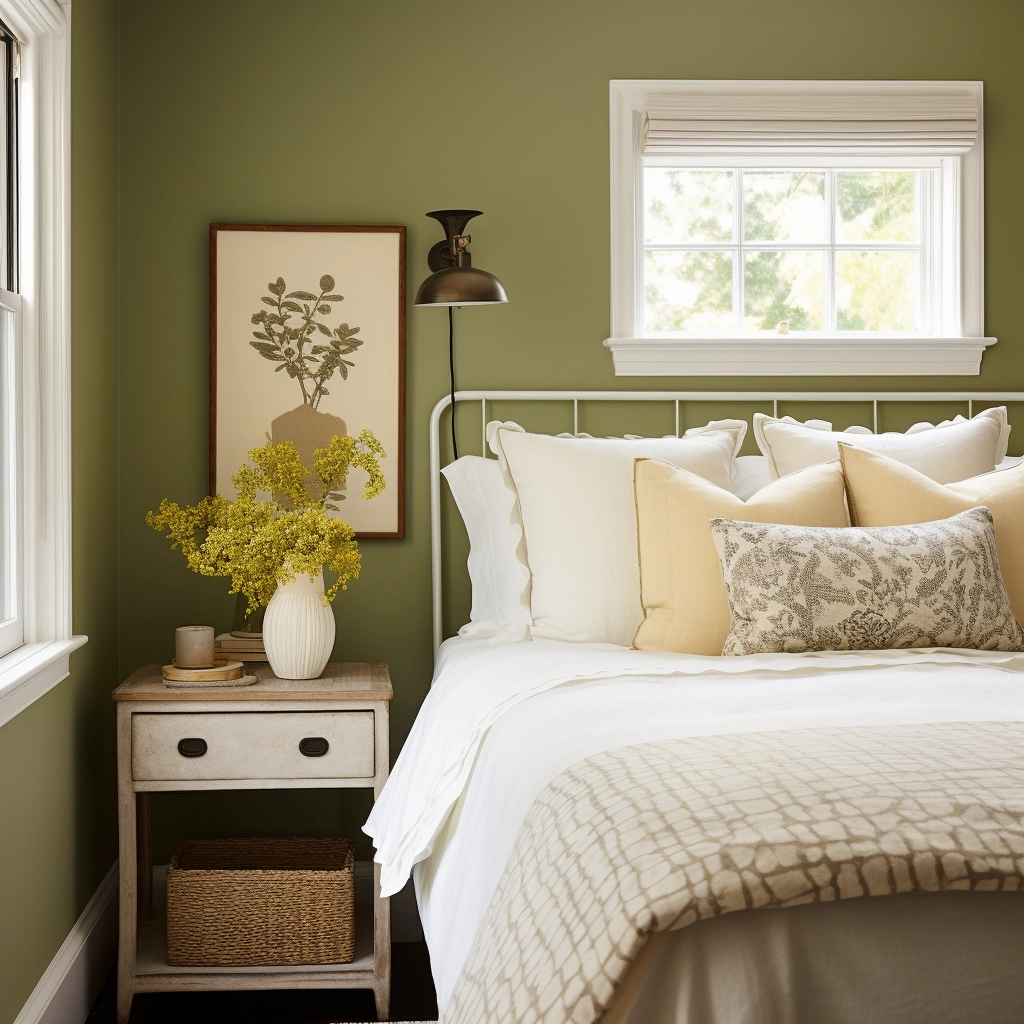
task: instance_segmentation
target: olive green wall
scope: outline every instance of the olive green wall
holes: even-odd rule
[[[72,267],[74,631],[90,635],[90,642],[71,657],[72,675],[0,729],[0,1022],[12,1022],[117,855],[112,705],[109,698],[118,673],[117,628],[117,172],[118,9],[116,0],[74,0],[72,59]]]
[[[703,2],[684,0],[531,0],[509,3],[341,2],[337,0],[151,0],[122,7],[121,318],[121,670],[168,656],[174,625],[194,621],[230,622],[225,582],[191,577],[177,554],[142,521],[163,496],[192,501],[205,493],[207,477],[207,226],[213,221],[408,225],[410,293],[425,273],[424,253],[440,232],[424,211],[451,206],[477,207],[487,214],[472,224],[475,263],[500,275],[512,300],[508,305],[459,312],[459,383],[466,387],[951,389],[1024,387],[1019,294],[1024,91],[1019,55],[1024,9],[1018,1],[868,0],[852,5],[806,0]],[[608,80],[656,78],[854,78],[983,79],[986,85],[987,227],[987,329],[1000,343],[986,355],[982,378],[616,380],[603,340],[608,334]],[[428,687],[431,670],[426,419],[447,385],[444,311],[409,307],[408,324],[408,533],[405,541],[364,542],[364,576],[337,600],[337,658],[387,660],[395,683],[392,744],[396,752]],[[332,829],[336,798],[253,795],[166,798],[157,805],[157,852],[165,856],[179,836],[221,830]],[[466,412],[466,446],[477,445],[480,425]],[[462,588],[450,624],[466,609]],[[359,387],[358,368],[346,386]]]

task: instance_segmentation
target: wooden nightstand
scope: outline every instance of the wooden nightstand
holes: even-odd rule
[[[393,694],[386,663],[330,663],[317,680],[280,680],[267,665],[246,666],[260,681],[246,688],[175,689],[165,686],[159,665],[143,666],[116,690],[120,864],[120,928],[117,1005],[118,1024],[126,1024],[135,992],[244,989],[327,988],[372,988],[379,1018],[386,1021],[389,1012],[391,963],[389,899],[379,897],[379,865],[374,865],[372,904],[356,910],[356,949],[353,963],[302,967],[180,967],[167,964],[165,917],[160,899],[154,907],[149,793],[159,791],[314,788],[372,788],[376,799],[389,774],[389,703]],[[326,754],[304,754],[299,743],[311,736],[329,741]],[[322,750],[322,744],[303,744],[307,750]]]

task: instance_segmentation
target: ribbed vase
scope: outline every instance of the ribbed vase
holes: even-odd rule
[[[335,619],[331,606],[323,604],[324,582],[322,574],[315,577],[300,575],[290,584],[280,585],[267,606],[263,624],[263,640],[269,662],[276,676],[285,679],[311,679],[319,676],[329,660],[335,640]]]

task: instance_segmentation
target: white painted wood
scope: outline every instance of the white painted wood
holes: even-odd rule
[[[996,343],[996,338],[928,337],[898,335],[863,337],[809,337],[798,335],[760,337],[688,334],[684,337],[609,338],[603,343],[611,351],[617,376],[869,376],[884,375],[919,376],[979,375],[985,348]]]
[[[165,714],[139,713],[132,715],[132,775],[135,780],[171,780],[307,779],[368,778],[374,775],[374,714],[370,711],[347,712],[314,712]],[[179,741],[188,737],[202,738],[209,745],[206,753],[198,757],[185,757],[177,751]],[[329,748],[323,756],[310,757],[300,753],[299,742],[308,737],[326,738]]]
[[[24,301],[21,319],[21,357],[19,366],[21,495],[22,598],[24,613],[24,642],[31,644],[72,638],[71,571],[70,129],[70,8],[52,0],[0,0],[0,15],[21,40],[20,59],[19,191],[21,278],[18,290]],[[22,697],[36,699],[57,681],[51,671],[46,679],[22,691]]]
[[[680,433],[680,406],[687,402],[714,403],[758,403],[772,408],[772,415],[779,416],[778,402],[826,403],[861,403],[871,405],[873,414],[871,428],[877,430],[877,403],[955,402],[964,404],[968,415],[973,415],[973,403],[997,404],[1024,402],[1024,392],[916,392],[794,391],[782,392],[760,391],[600,391],[566,390],[535,391],[529,390],[469,390],[455,392],[454,401],[487,402],[502,401],[550,402],[572,403],[573,421],[578,427],[578,402],[672,402],[675,412],[676,434]],[[435,655],[443,639],[441,497],[440,418],[453,401],[447,393],[436,404],[429,419],[429,441],[431,540],[432,636]],[[481,453],[487,455],[486,446]]]
[[[70,227],[70,12],[52,0],[0,0],[0,12],[22,40],[20,94],[21,281],[19,291],[25,300],[23,319],[23,420],[26,643],[71,637]]]
[[[237,690],[167,691],[159,679],[159,666],[145,666],[115,691],[118,721],[118,777],[119,837],[122,862],[130,867],[122,872],[117,1005],[118,1024],[127,1024],[134,992],[244,989],[325,988],[372,988],[380,1019],[386,1019],[390,1002],[391,954],[390,901],[379,896],[379,868],[373,868],[372,923],[362,910],[356,920],[356,963],[301,968],[277,967],[248,969],[172,967],[166,964],[165,933],[159,919],[161,895],[158,891],[156,913],[148,917],[136,886],[150,884],[155,873],[145,856],[140,866],[136,852],[149,850],[149,836],[136,833],[149,827],[143,796],[158,789],[193,791],[210,789],[371,788],[377,798],[389,773],[388,710],[393,691],[385,664],[329,663],[320,679],[295,682],[275,678],[267,665],[262,667],[258,700],[240,699]],[[344,749],[343,756],[357,762],[364,777],[299,778],[282,773],[269,777],[277,755],[262,758],[261,778],[223,779],[132,780],[133,733],[162,737],[169,731],[176,750],[182,723],[203,725],[224,720],[203,738],[249,736],[264,741],[270,732],[282,757],[289,757],[286,731],[269,719],[321,726],[316,733],[302,730],[290,734],[301,761],[328,761],[337,744]],[[323,758],[306,758],[297,751],[298,740],[307,735],[324,735],[332,748]],[[139,766],[150,764],[149,748],[140,740]],[[252,769],[253,761],[246,752],[243,759]],[[166,726],[153,726],[158,719],[170,723]],[[323,728],[326,721],[336,733]]]
[[[10,720],[70,674],[69,659],[71,653],[83,645],[89,638],[79,635],[66,640],[26,644],[0,659],[0,727]]]
[[[374,932],[373,952],[375,969],[374,994],[378,1019],[386,1020],[389,1015],[391,984],[391,931],[390,898],[380,896],[380,864],[373,863],[374,918],[373,922]],[[376,748],[377,756],[374,789],[374,801],[378,799],[389,774],[388,740],[389,736],[389,703],[383,701],[375,712]]]
[[[119,946],[117,968],[118,979],[116,1001],[117,1024],[128,1024],[133,994],[133,982],[136,962],[137,920],[137,900],[136,797],[131,778],[131,704],[119,703],[116,712],[117,774],[120,883],[119,914]]]
[[[215,688],[180,689],[168,687],[162,677],[162,666],[153,664],[140,667],[113,694],[114,701],[150,701],[167,704],[168,708],[159,710],[181,710],[180,704],[215,702],[221,711],[226,707],[253,710],[280,710],[279,702],[295,704],[301,708],[312,709],[317,706],[314,702],[344,700],[348,707],[352,701],[370,701],[391,700],[393,692],[385,663],[330,663],[318,678],[310,680],[293,680],[277,678],[268,664],[251,665],[250,670],[259,681],[246,688],[219,689]]]
[[[117,945],[117,917],[118,865],[116,861],[102,881],[15,1020],[14,1024],[80,1024],[85,1021],[108,975],[115,958]]]
[[[411,878],[400,891],[389,898],[391,925],[391,937],[394,942],[408,942],[423,941],[424,937],[415,897],[414,885]],[[356,860],[354,874],[357,906],[360,900],[368,901],[372,894],[374,882],[374,862]]]
[[[984,337],[983,164],[983,84],[977,82],[779,82],[635,80],[610,82],[611,234],[611,337],[607,340],[617,375],[738,375],[734,369],[745,357],[738,343],[726,335],[674,337],[656,334],[659,355],[636,356],[651,339],[643,324],[643,166],[767,166],[813,166],[825,168],[899,166],[921,169],[925,219],[921,226],[926,252],[922,258],[920,336],[871,339],[877,344],[833,357],[827,349],[854,344],[839,332],[811,338],[812,359],[795,358],[789,341],[746,337],[746,343],[761,344],[759,365],[785,364],[785,375],[857,374],[884,375],[977,375],[985,346],[996,340]],[[892,125],[915,110],[960,111],[946,122],[974,120],[973,143],[961,146],[913,143],[897,148],[884,142],[835,148],[827,132],[813,145],[795,145],[781,135],[778,146],[748,130],[771,123],[764,118],[784,114],[799,126],[824,105],[866,122],[883,112]],[[651,145],[643,152],[645,120],[650,110],[670,110],[673,105],[698,117],[688,123],[698,132],[709,127],[708,113],[750,113],[745,129],[704,145],[686,145],[685,157]],[[720,338],[723,343],[717,353],[705,343]],[[751,374],[778,372],[751,367]],[[929,136],[919,132],[912,136],[920,142]]]

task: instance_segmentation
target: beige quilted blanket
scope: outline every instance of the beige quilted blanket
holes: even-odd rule
[[[729,911],[917,891],[1024,889],[1024,723],[943,723],[923,725],[801,730],[672,740],[612,750],[573,765],[542,792],[524,823],[443,1019],[453,1024],[588,1023],[599,1019],[650,932],[679,928]]]

